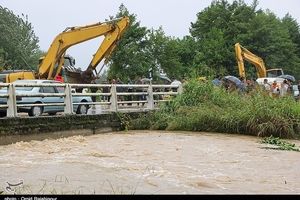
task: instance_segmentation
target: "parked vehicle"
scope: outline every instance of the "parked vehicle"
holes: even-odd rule
[[[39,106],[17,107],[18,112],[26,112],[30,116],[39,116],[43,113],[47,113],[50,115],[54,115],[58,112],[63,112],[65,106],[61,105],[41,106],[40,104],[47,104],[64,103],[64,96],[48,96],[42,97],[42,93],[57,93],[64,93],[64,87],[51,86],[47,86],[25,87],[16,85],[15,90],[16,90],[17,98],[16,97],[17,104],[39,104]],[[60,82],[52,80],[18,80],[13,83],[16,84],[50,84],[54,83],[57,84],[61,84]],[[73,111],[78,114],[87,114],[88,108],[89,110],[89,105],[83,105],[73,104]],[[72,96],[72,102],[77,103],[92,102],[91,96]],[[7,104],[7,98],[1,97],[0,100],[0,104]],[[1,116],[6,116],[6,108],[1,108],[0,112]],[[7,88],[1,88],[0,93],[7,93]],[[25,97],[29,94],[35,94],[35,97]],[[41,96],[38,96],[39,93]]]

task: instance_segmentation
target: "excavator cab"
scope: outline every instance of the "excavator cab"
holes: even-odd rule
[[[65,67],[72,66],[70,67],[75,67],[75,58],[73,58],[73,57],[69,55],[65,55],[64,57],[64,61],[63,66]]]
[[[267,74],[267,77],[277,77],[283,75],[284,75],[284,73],[282,69],[280,68],[272,68],[274,69],[270,69],[266,70]]]

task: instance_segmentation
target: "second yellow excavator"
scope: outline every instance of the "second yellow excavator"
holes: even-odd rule
[[[235,52],[238,65],[239,75],[241,77],[246,78],[246,76],[244,64],[244,59],[246,60],[255,66],[257,72],[257,76],[258,78],[271,77],[277,77],[285,74],[281,68],[267,69],[266,68],[263,59],[254,54],[244,47],[238,43],[236,43],[235,46]]]
[[[101,22],[85,26],[71,27],[66,28],[63,32],[56,36],[45,56],[40,59],[40,63],[37,72],[23,71],[18,70],[17,72],[3,73],[4,77],[2,77],[3,82],[12,82],[18,79],[54,79],[57,75],[61,74],[63,66],[67,77],[67,82],[72,83],[90,83],[93,79],[93,71],[96,70],[97,65],[104,59],[105,63],[116,46],[118,41],[129,26],[129,18],[125,16],[121,18],[115,19],[101,23]],[[65,55],[68,48],[75,45],[100,36],[104,36],[104,39],[100,46],[94,55],[89,65],[85,71],[73,68],[75,63],[72,57]]]

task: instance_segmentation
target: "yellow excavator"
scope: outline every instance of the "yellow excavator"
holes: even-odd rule
[[[263,59],[254,54],[244,47],[238,43],[236,43],[235,46],[235,52],[238,65],[239,75],[241,77],[246,78],[246,76],[244,64],[244,60],[246,60],[255,66],[257,73],[257,77],[259,78],[270,77],[274,78],[285,74],[281,68],[267,69],[266,68]]]
[[[68,27],[63,32],[56,36],[45,56],[40,59],[40,63],[37,72],[31,71],[24,71],[20,70],[11,72],[2,71],[2,82],[12,82],[18,79],[53,79],[58,75],[62,73],[62,68],[65,72],[65,75],[68,83],[90,83],[94,78],[93,70],[96,70],[97,65],[104,59],[104,64],[105,63],[115,48],[119,39],[120,39],[124,32],[129,26],[129,18],[125,16],[121,18],[115,19],[101,23],[101,22],[89,25],[76,27]],[[103,40],[86,70],[82,71],[74,67],[75,63],[74,59],[66,54],[66,50],[72,46],[100,36],[104,36]]]

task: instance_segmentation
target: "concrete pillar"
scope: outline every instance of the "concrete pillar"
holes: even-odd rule
[[[65,105],[64,110],[64,114],[73,114],[73,106],[72,97],[71,86],[68,84],[66,84],[65,91],[65,96],[64,101]]]
[[[8,105],[7,112],[7,117],[16,117],[17,115],[17,108],[16,101],[15,86],[12,84],[11,83],[8,87],[8,91],[7,89],[8,94],[7,105]]]
[[[154,104],[153,89],[151,82],[148,88],[148,92],[147,99],[148,103],[147,101],[148,104],[147,107],[149,110],[153,110],[154,108]]]
[[[112,84],[111,89],[111,96],[110,101],[111,105],[110,103],[110,108],[111,112],[117,112],[118,108],[117,110],[118,106],[117,101],[117,94],[116,85],[114,84]]]

